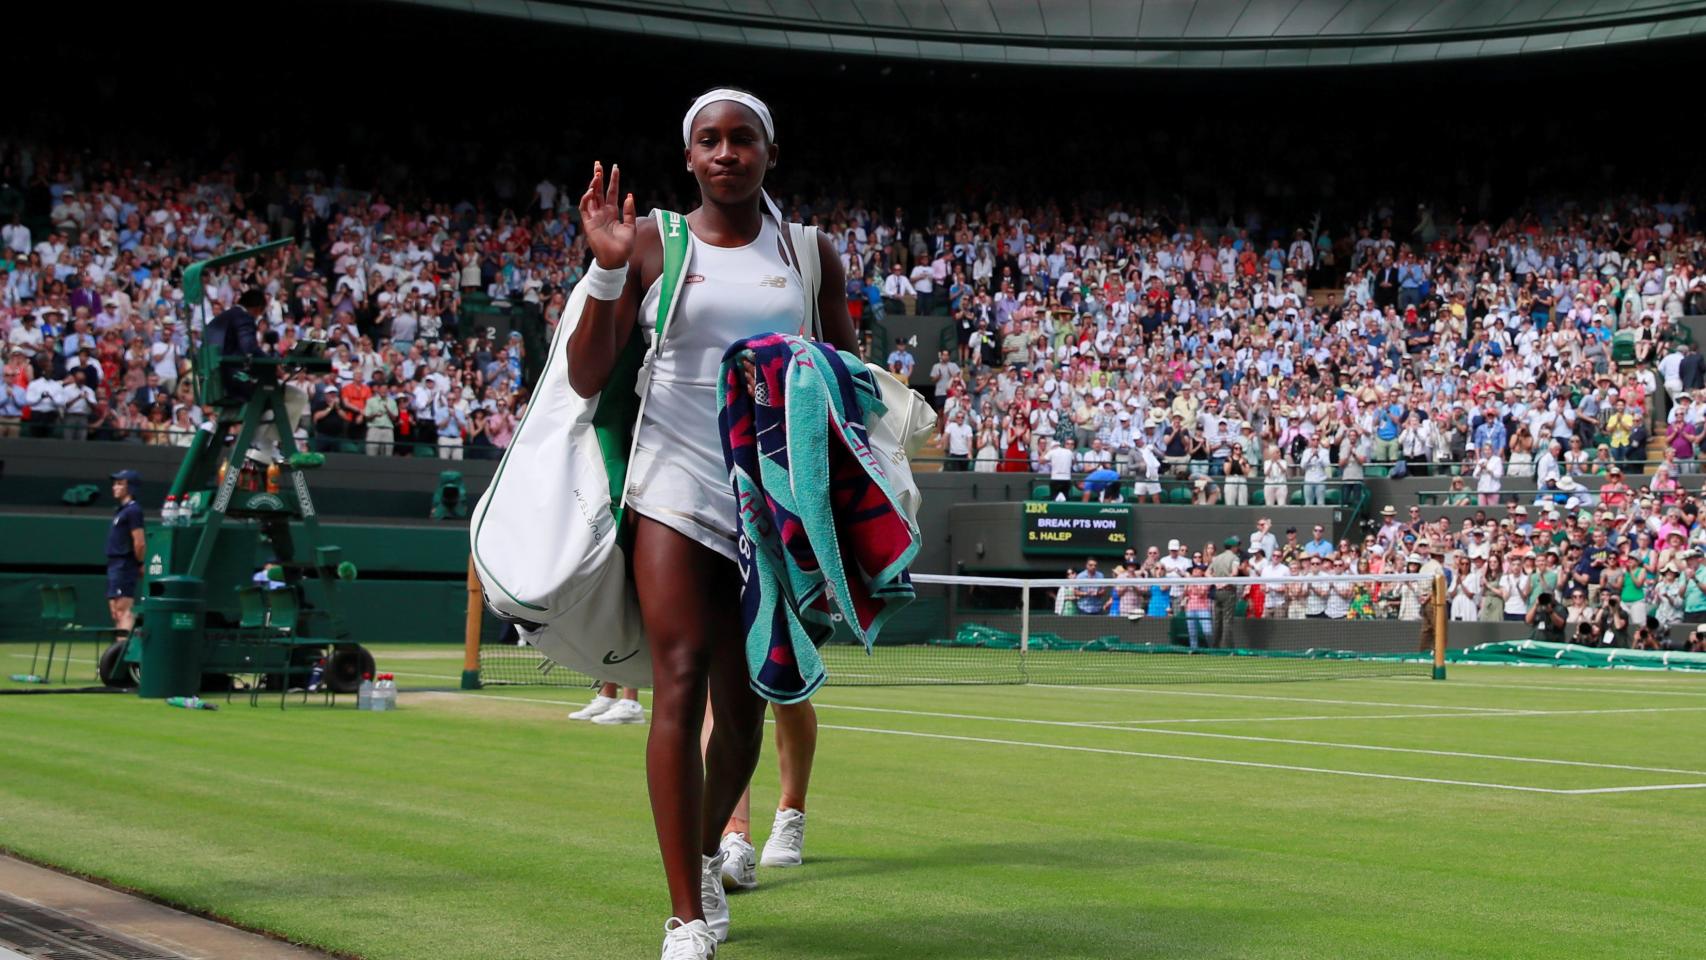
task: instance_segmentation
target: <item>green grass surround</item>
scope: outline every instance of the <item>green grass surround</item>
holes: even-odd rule
[[[1701,953],[1706,789],[1586,794],[1527,793],[1493,786],[1572,790],[1706,782],[1706,683],[1699,677],[1640,673],[1454,666],[1448,683],[1404,679],[1090,689],[1031,687],[828,689],[818,696],[822,734],[804,870],[760,870],[760,889],[731,897],[734,938],[719,954],[728,958],[1423,957],[1682,957]],[[0,708],[0,846],[302,942],[377,960],[654,956],[668,912],[644,787],[642,727],[605,728],[565,721],[575,691],[523,689],[457,693],[458,650],[383,647],[379,667],[399,674],[404,707],[393,715],[297,706],[192,713],[125,696],[3,696]],[[1353,749],[1348,744],[1663,768],[1663,772]],[[768,748],[754,787],[757,811],[776,801],[775,758]],[[1370,778],[1248,764],[1464,781],[1482,786]],[[4,675],[27,668],[29,646],[0,645]]]

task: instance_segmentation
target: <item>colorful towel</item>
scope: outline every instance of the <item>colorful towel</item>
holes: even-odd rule
[[[877,386],[863,363],[833,347],[794,336],[771,334],[735,342],[726,350],[721,369],[723,388],[719,417],[725,458],[736,498],[742,622],[752,688],[772,702],[793,703],[809,698],[826,679],[818,648],[842,622],[869,650],[882,624],[915,596],[907,569],[919,548],[918,531],[896,501],[883,463],[868,447],[864,417],[883,412]],[[756,369],[756,396],[749,392],[741,359],[750,355]]]

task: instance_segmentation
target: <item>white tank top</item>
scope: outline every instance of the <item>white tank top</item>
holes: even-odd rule
[[[761,218],[761,231],[754,241],[738,248],[718,247],[699,240],[689,232],[689,253],[682,284],[682,293],[652,374],[653,385],[663,382],[714,385],[724,351],[733,341],[758,334],[776,332],[805,335],[805,305],[799,278],[788,257],[775,221],[768,216]],[[657,303],[661,293],[661,277],[647,289],[638,314],[649,345],[655,333]],[[714,423],[716,409],[714,400],[710,412]]]
[[[654,366],[629,477],[628,501],[636,510],[733,559],[734,553],[735,505],[721,446],[718,373],[724,352],[735,340],[775,332],[809,336],[804,296],[774,220],[764,216],[759,234],[752,243],[737,248],[715,247],[690,235],[681,295]],[[661,280],[649,286],[640,305],[639,322],[649,343],[653,340]]]

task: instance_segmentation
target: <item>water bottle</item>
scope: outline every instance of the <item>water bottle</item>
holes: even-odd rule
[[[178,525],[178,509],[176,495],[167,495],[161,514],[161,520],[164,527],[174,527]]]
[[[178,696],[169,698],[165,701],[168,706],[194,710],[205,710],[212,711],[217,710],[217,705],[203,700],[196,696]]]
[[[370,673],[364,673],[362,681],[358,690],[358,710],[373,710],[374,682]]]
[[[373,695],[373,709],[377,711],[388,711],[395,708],[396,698],[394,679],[393,674],[380,674]]]
[[[313,692],[318,691],[321,682],[323,678],[326,666],[326,658],[320,658],[314,664],[309,678],[307,687],[308,691]]]

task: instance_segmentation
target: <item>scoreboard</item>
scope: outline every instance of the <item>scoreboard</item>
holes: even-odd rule
[[[1028,555],[1121,556],[1132,543],[1134,510],[1130,504],[1108,504],[1062,501],[1025,501],[1022,516],[1022,551]]]

